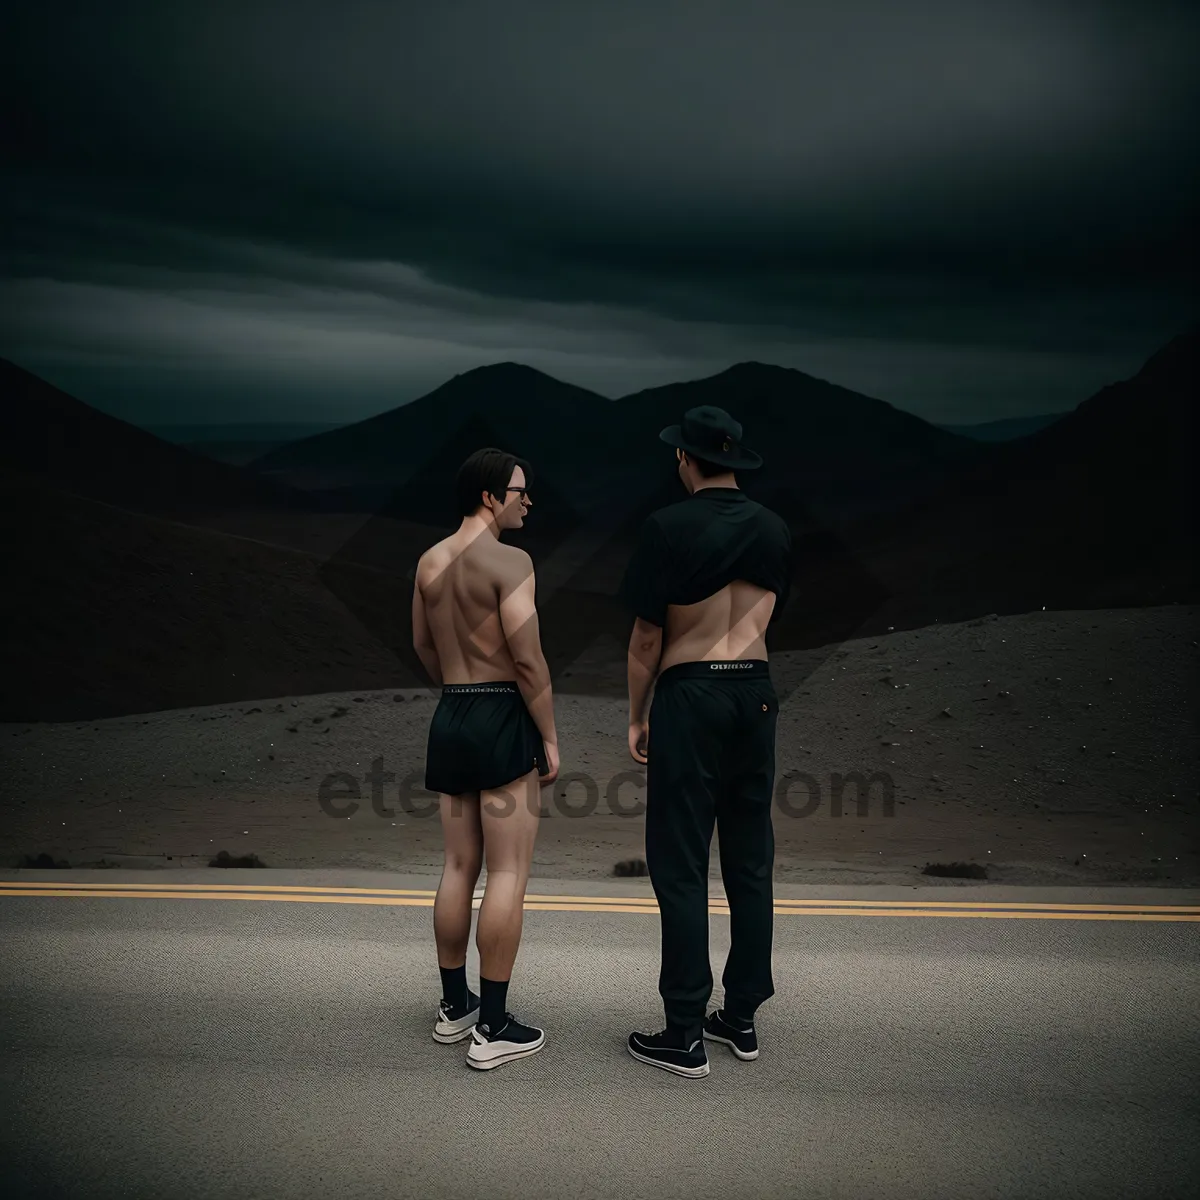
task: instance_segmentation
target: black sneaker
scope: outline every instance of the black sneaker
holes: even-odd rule
[[[651,1034],[635,1032],[629,1035],[628,1048],[631,1055],[638,1060],[682,1076],[696,1078],[708,1076],[710,1068],[702,1039],[696,1039],[686,1048],[680,1047],[677,1041],[665,1030]]]
[[[540,1051],[545,1043],[545,1034],[543,1029],[522,1024],[510,1013],[506,1013],[503,1024],[493,1031],[485,1024],[476,1024],[472,1030],[472,1039],[467,1056],[467,1062],[471,1067],[486,1070]]]
[[[457,1043],[469,1037],[479,1017],[480,997],[469,990],[466,1004],[457,1008],[452,1008],[443,997],[439,1006],[437,1018],[433,1032],[433,1039],[439,1043],[448,1044]]]
[[[759,1053],[757,1039],[753,1024],[746,1025],[742,1022],[726,1019],[723,1009],[718,1009],[705,1019],[703,1035],[705,1039],[726,1044],[739,1059],[749,1061],[757,1058]]]

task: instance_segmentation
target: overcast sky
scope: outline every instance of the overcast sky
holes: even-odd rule
[[[611,396],[756,360],[796,367],[938,421],[970,421],[1070,409],[1105,383],[1125,376],[1197,314],[1195,239],[1187,223],[1199,195],[1194,137],[1200,5],[1159,0],[836,0],[648,0],[391,3],[234,0],[24,3],[0,50],[5,110],[18,113],[17,145],[4,158],[0,353],[107,411],[136,422],[356,420],[420,395],[461,370],[512,359]]]

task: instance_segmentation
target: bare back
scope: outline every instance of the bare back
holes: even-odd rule
[[[768,658],[765,637],[768,622],[776,602],[775,592],[742,580],[735,580],[703,600],[690,605],[668,605],[660,671],[679,662],[715,660],[764,659]]]
[[[447,684],[474,683],[516,679],[517,671],[500,619],[500,598],[511,591],[528,572],[528,556],[485,533],[470,539],[460,531],[430,547],[419,559],[415,581],[423,599],[428,626],[442,669],[442,681]]]
[[[685,662],[767,659],[766,636],[770,620],[788,603],[793,561],[790,530],[780,516],[750,498],[738,487],[713,485],[690,489],[689,498],[652,512],[642,523],[619,590],[623,603],[638,620],[634,635],[643,648],[640,654],[657,653],[660,671]]]

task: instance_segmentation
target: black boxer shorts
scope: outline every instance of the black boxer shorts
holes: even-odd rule
[[[452,795],[506,786],[536,768],[540,776],[550,773],[543,740],[515,681],[490,681],[485,683],[444,685],[430,725],[427,745],[425,789]]]

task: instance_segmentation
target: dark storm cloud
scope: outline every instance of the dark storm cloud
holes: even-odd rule
[[[519,358],[612,394],[757,356],[825,375],[937,418],[974,405],[983,416],[1075,403],[1116,370],[1130,368],[1191,314],[1193,246],[1187,220],[1198,189],[1189,133],[1197,86],[1189,61],[1198,22],[1191,7],[1177,4],[845,3],[443,4],[422,9],[361,3],[198,3],[28,6],[9,42],[9,108],[25,115],[7,179],[6,299],[23,314],[5,330],[5,347],[178,363],[202,358],[295,374],[317,366],[415,382],[499,358]]]

